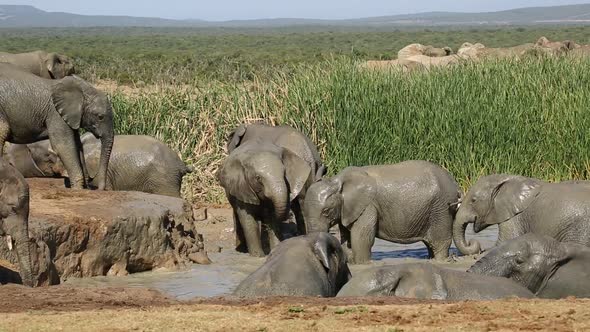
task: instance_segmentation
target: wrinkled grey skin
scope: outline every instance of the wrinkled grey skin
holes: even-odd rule
[[[100,138],[103,142],[97,178],[98,189],[103,190],[106,185],[106,175],[113,142],[113,115],[110,102],[105,94],[97,90],[88,83],[77,77],[68,77],[58,80],[51,80],[40,78],[8,64],[0,64],[0,155],[2,155],[5,142],[28,144],[49,138],[51,145],[60,157],[65,166],[73,188],[85,188],[87,175],[78,129],[83,128]]]
[[[60,79],[75,74],[75,68],[72,60],[67,56],[55,53],[48,53],[44,51],[34,51],[34,52],[14,54],[2,52],[0,52],[0,63],[9,63],[37,76],[48,79]]]
[[[292,238],[281,242],[271,253],[264,264],[257,270],[240,283],[234,292],[234,295],[245,297],[280,296],[311,296],[334,297],[351,276],[346,262],[347,258],[336,238],[327,233],[316,233]]]
[[[314,181],[322,178],[327,172],[326,166],[322,162],[316,146],[309,138],[302,133],[291,127],[286,125],[278,126],[271,126],[263,124],[250,124],[248,125],[241,125],[235,129],[229,134],[227,146],[228,153],[230,153],[239,146],[251,140],[260,140],[264,142],[271,143],[291,151],[304,160],[310,165],[312,173],[316,177],[309,179]]]
[[[263,141],[249,140],[232,151],[224,162],[218,173],[218,179],[225,190],[229,201],[233,209],[236,234],[236,250],[249,253],[254,256],[263,256],[287,236],[287,232],[294,233],[300,232],[304,221],[297,217],[298,230],[292,231],[285,229],[290,218],[291,211],[297,216],[302,214],[298,206],[299,196],[304,188],[314,177],[308,163],[290,150]]]
[[[366,263],[370,261],[372,247],[376,238],[399,243],[413,243],[421,241],[427,246],[430,256],[439,259],[447,258],[452,239],[452,226],[455,209],[461,195],[457,184],[451,175],[441,167],[426,161],[408,161],[391,165],[359,167],[348,167],[334,177],[315,183],[308,189],[305,203],[304,218],[309,232],[325,232],[334,225],[339,224],[342,243],[346,243],[352,251],[351,263]]]
[[[29,144],[16,144],[6,143],[4,153],[4,158],[22,174],[26,178],[60,177],[68,175],[64,167],[56,152],[52,150],[49,140],[43,140]]]
[[[33,244],[29,238],[28,231],[29,205],[29,188],[25,180],[19,172],[0,157],[0,236],[8,236],[9,246],[15,247],[20,267],[20,273],[23,284],[31,287],[35,286],[35,278],[33,274],[31,249]]]
[[[491,276],[509,278],[527,288],[536,295],[543,298],[564,298],[568,296],[585,297],[590,297],[590,249],[582,245],[570,243],[561,243],[548,236],[543,236],[529,233],[514,239],[510,240],[499,246],[494,248],[471,267],[467,272]]]
[[[424,52],[424,55],[431,57],[441,57],[448,56],[454,54],[453,50],[449,47],[437,48],[431,46],[427,46]]]
[[[506,278],[485,276],[454,270],[442,268],[428,263],[412,263],[370,268],[357,273],[353,277],[340,291],[336,296],[341,297],[368,296],[394,296],[408,298],[446,300],[492,300],[513,297],[531,298],[535,296],[526,288]]]
[[[540,180],[521,176],[502,174],[497,174],[482,177],[470,188],[457,213],[453,228],[454,241],[458,249],[462,251],[480,251],[480,244],[476,241],[465,241],[465,229],[468,223],[474,223],[474,232],[479,232],[491,225],[498,224],[499,230],[498,244],[531,232],[541,235],[547,235],[561,242],[573,242],[590,247],[590,185],[582,182],[547,183]]]

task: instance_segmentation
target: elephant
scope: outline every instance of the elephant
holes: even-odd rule
[[[23,71],[10,64],[0,64],[0,144],[0,155],[3,155],[5,141],[20,144],[28,144],[48,138],[66,168],[72,188],[80,189],[86,187],[87,172],[80,140],[79,129],[83,128],[102,140],[102,149],[96,181],[98,189],[105,190],[108,165],[114,139],[113,114],[110,102],[106,95],[78,77],[70,76],[57,80],[44,79]]]
[[[402,243],[424,242],[431,258],[440,259],[447,258],[452,239],[453,218],[461,195],[458,185],[449,172],[437,165],[426,161],[406,161],[397,164],[359,167],[348,167],[333,177],[313,184],[308,190],[305,202],[304,218],[308,232],[327,232],[333,225],[339,225],[342,243],[353,249],[349,258],[351,263],[366,263],[370,261],[372,247],[376,237],[384,240]]]
[[[401,49],[398,53],[398,59],[401,60],[406,59],[413,56],[419,55],[423,55],[429,57],[443,57],[451,55],[454,53],[450,47],[436,48],[432,46],[415,43],[416,44],[411,44]]]
[[[406,263],[397,265],[373,267],[354,274],[351,280],[338,292],[337,297],[376,296],[394,296],[408,298],[458,301],[463,300],[492,300],[512,297],[533,298],[534,294],[524,287],[513,281],[505,278],[480,275],[449,269],[442,268],[433,264],[423,263]]]
[[[9,248],[15,248],[20,268],[20,273],[23,284],[31,287],[36,286],[33,270],[32,252],[33,246],[29,237],[28,224],[29,220],[29,188],[27,183],[21,174],[4,160],[0,157],[0,236],[7,236],[7,240]]]
[[[36,51],[32,52],[15,54],[0,52],[0,63],[9,63],[18,67],[37,76],[48,79],[60,79],[75,74],[76,70],[73,61],[67,56],[56,53],[48,53],[44,51]]]
[[[543,36],[536,43],[537,46],[550,49],[557,55],[563,54],[580,47],[581,46],[571,40],[567,40],[560,42],[552,42],[547,38]]]
[[[120,191],[138,191],[155,194],[177,197],[181,196],[180,191],[183,177],[187,174],[193,172],[192,167],[188,167],[171,148],[162,142],[150,136],[138,135],[115,135],[107,176],[106,189]],[[63,177],[68,175],[57,154],[51,147],[49,140],[44,140],[30,144],[10,144],[7,149],[5,158],[21,172],[26,177]],[[98,172],[101,148],[101,141],[89,133],[85,133],[81,138],[89,179],[89,186],[95,186],[94,180]]]
[[[303,219],[296,217],[302,215],[299,206],[300,195],[306,185],[315,177],[308,162],[303,159],[290,150],[258,139],[249,141],[232,150],[219,170],[217,175],[220,183],[225,190],[234,214],[234,226],[236,233],[236,251],[247,252],[254,256],[263,256],[290,234],[296,233],[301,234],[305,233]],[[287,230],[291,209],[296,218],[297,230]],[[261,240],[268,240],[264,244]]]
[[[227,152],[230,153],[239,146],[251,140],[261,140],[265,142],[271,143],[291,151],[308,163],[315,178],[309,178],[313,182],[320,179],[327,173],[327,168],[322,162],[316,146],[308,137],[299,131],[287,125],[275,126],[271,126],[263,124],[242,124],[236,128],[228,135]],[[312,184],[308,183],[306,187]]]
[[[529,233],[506,242],[490,251],[470,268],[468,272],[482,275],[509,278],[527,288],[538,297],[557,299],[572,296],[588,298],[590,294],[590,249],[582,245],[570,243],[561,243],[548,236]]]
[[[239,284],[232,294],[242,297],[282,296],[311,296],[334,297],[337,293],[352,277],[346,261],[346,255],[337,239],[328,233],[315,233],[307,235],[291,238],[280,243],[269,255],[264,264]]]
[[[563,183],[548,183],[537,179],[514,175],[504,174],[495,174],[482,177],[470,188],[459,208],[453,227],[453,233],[455,244],[460,251],[480,251],[480,244],[476,241],[465,241],[465,228],[470,223],[474,223],[474,232],[479,232],[491,225],[498,224],[499,230],[498,244],[528,233],[535,233],[541,235],[548,235],[561,242],[573,242],[590,247],[590,186],[586,183],[567,182]]]

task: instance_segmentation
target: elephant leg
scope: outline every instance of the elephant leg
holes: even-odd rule
[[[340,238],[342,247],[343,249],[346,253],[348,257],[352,257],[351,246],[350,234],[350,230],[344,226],[343,225],[339,225]]]
[[[298,199],[294,201],[292,206],[292,210],[295,216],[295,220],[297,225],[297,235],[303,235],[307,234],[306,227],[303,215],[304,207],[304,203],[302,198],[298,198]]]
[[[266,230],[265,234],[266,238],[267,236],[269,249],[268,252],[269,252],[277,246],[283,238],[281,232],[281,225],[271,220],[269,220],[262,225],[265,229]]]
[[[362,264],[370,262],[371,258],[371,249],[374,244],[377,231],[377,212],[376,207],[369,205],[353,225],[350,231],[350,239],[352,250],[352,256],[351,263],[356,264]]]
[[[78,150],[79,154],[79,158],[82,169],[83,178],[84,184],[83,182],[84,187],[87,187],[89,182],[89,174],[87,168],[84,154],[83,145],[81,142],[80,135],[78,131],[74,132],[74,136],[77,150]]]
[[[10,129],[8,121],[7,121],[2,113],[0,113],[0,157],[3,155],[4,151],[4,147],[6,140],[7,140],[10,133]]]
[[[245,239],[249,254],[256,257],[262,257],[265,255],[262,247],[259,223],[249,211],[238,203],[234,210],[237,216],[239,222]]]
[[[68,174],[70,182],[72,188],[79,189],[84,189],[84,177],[79,158],[79,153],[75,141],[74,133],[65,122],[62,123],[48,125],[48,131],[50,142],[53,148],[57,153],[64,165]]]

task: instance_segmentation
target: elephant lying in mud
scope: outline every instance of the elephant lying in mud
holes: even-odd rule
[[[78,189],[86,187],[86,164],[83,157],[78,129],[83,128],[102,140],[102,147],[96,184],[102,191],[106,186],[106,177],[113,141],[113,114],[110,102],[106,95],[78,77],[68,77],[57,80],[44,79],[23,71],[13,65],[1,63],[0,68],[0,125],[0,154],[2,156],[5,142],[27,144],[48,139],[64,164],[69,176],[72,187]]]
[[[172,149],[162,142],[150,136],[138,135],[116,135],[109,163],[106,186],[107,190],[126,191],[138,191],[175,197],[180,197],[181,186],[184,175],[192,172]],[[45,140],[30,144],[9,144],[4,157],[26,177],[67,177],[67,173],[59,157],[51,147],[49,140]],[[102,148],[101,141],[88,132],[81,137],[89,180],[89,186],[96,186],[95,180],[99,168],[100,154]]]
[[[309,235],[292,238],[281,242],[271,253],[264,264],[257,270],[240,283],[234,292],[234,295],[245,297],[280,296],[312,296],[333,297],[351,277],[349,269],[346,262],[347,258],[337,239],[328,233],[315,233]]]
[[[264,256],[281,241],[292,235],[305,234],[305,226],[301,217],[300,202],[307,186],[315,180],[315,176],[308,162],[290,150],[261,140],[251,140],[242,144],[231,152],[224,162],[218,173],[218,179],[225,190],[229,201],[233,208],[236,237],[236,250],[249,253],[254,256]],[[294,224],[290,222],[292,211],[296,219],[297,229],[287,229]]]
[[[454,300],[493,300],[511,297],[534,298],[533,294],[524,287],[506,278],[477,275],[470,273],[443,268],[427,263],[412,263],[398,265],[375,267],[367,269],[355,274],[352,278],[340,291],[336,296],[341,297],[368,296],[392,296],[421,299]]]
[[[416,44],[411,44],[401,49],[398,53],[398,59],[403,60],[413,56],[419,55],[423,55],[429,57],[443,57],[451,55],[454,53],[450,47],[436,48],[432,46],[415,43]]]
[[[570,243],[561,243],[550,237],[530,233],[506,242],[498,247],[494,248],[471,267],[467,272],[491,276],[509,278],[527,288],[539,297],[546,298],[563,298],[570,296],[590,298],[590,249],[581,245]]]
[[[342,244],[346,243],[352,250],[350,261],[354,263],[366,263],[370,261],[372,247],[376,237],[384,240],[401,243],[412,243],[423,241],[427,247],[431,258],[446,259],[452,240],[452,225],[456,207],[461,194],[458,186],[451,174],[439,166],[425,161],[406,161],[401,163],[390,165],[358,167],[348,167],[335,176],[315,183],[308,189],[304,213],[306,226],[309,232],[326,232],[334,225],[339,224]],[[475,253],[467,250],[466,254]]]
[[[498,244],[530,232],[542,235],[547,235],[561,242],[572,242],[590,247],[590,185],[583,182],[548,183],[540,180],[516,175],[497,174],[482,177],[470,188],[457,213],[454,225],[453,235],[456,246],[462,251],[476,251],[480,250],[480,244],[476,241],[465,242],[465,229],[468,223],[474,223],[474,232],[479,232],[491,225],[498,224],[499,230]]]
[[[72,60],[67,56],[55,53],[48,53],[44,51],[34,51],[34,52],[14,54],[2,52],[0,52],[0,63],[9,63],[18,67],[37,76],[48,79],[60,79],[75,74],[75,68]]]

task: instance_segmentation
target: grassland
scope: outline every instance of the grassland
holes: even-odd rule
[[[553,39],[573,39],[581,43],[590,43],[586,26],[565,28],[426,31],[422,30],[394,31],[302,28],[276,31],[256,30],[120,29],[42,30],[0,30],[0,37],[8,51],[51,49],[77,57],[82,76],[94,81],[111,80],[121,84],[145,86],[130,93],[115,92],[112,97],[116,114],[116,132],[153,135],[168,143],[198,170],[187,179],[184,191],[187,198],[202,202],[223,202],[223,195],[214,176],[224,156],[225,136],[238,123],[260,120],[293,125],[306,133],[317,143],[332,173],[350,165],[391,163],[409,159],[428,159],[449,169],[463,186],[468,187],[479,175],[497,172],[509,172],[552,180],[588,178],[590,156],[588,130],[590,126],[590,73],[587,60],[555,59],[531,59],[526,61],[474,64],[408,76],[393,73],[371,72],[358,69],[357,60],[393,58],[397,49],[412,42],[456,47],[465,41],[478,41],[491,46],[507,46],[534,41],[543,34]]]

